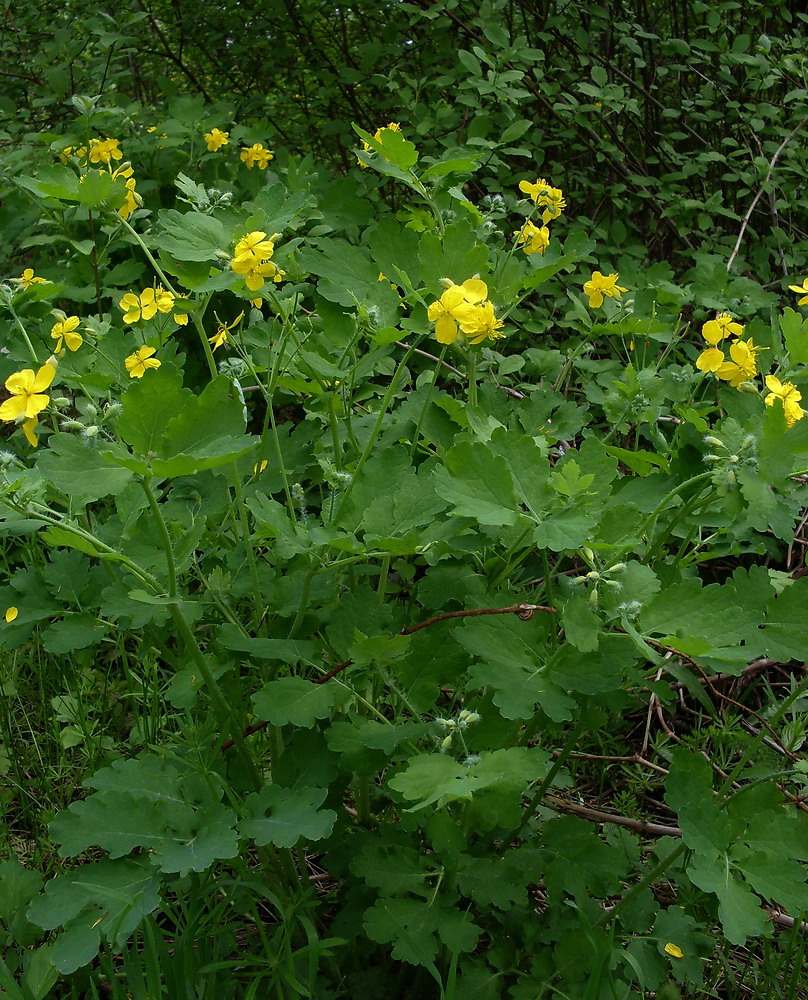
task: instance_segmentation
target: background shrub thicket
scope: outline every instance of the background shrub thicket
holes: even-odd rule
[[[348,7],[309,1],[269,4],[254,0],[188,6],[155,0],[121,2],[108,10],[77,0],[23,6],[9,4],[0,25],[0,103],[6,144],[36,131],[43,141],[64,127],[71,95],[100,93],[124,120],[138,121],[148,108],[169,119],[194,116],[183,95],[193,95],[297,156],[308,154],[339,172],[351,170],[350,122],[380,123],[399,118],[427,156],[464,143],[484,151],[486,166],[471,185],[476,200],[509,187],[524,170],[538,168],[576,192],[571,208],[607,246],[686,266],[697,250],[731,253],[742,218],[762,185],[764,192],[751,215],[745,262],[765,284],[805,266],[804,251],[794,247],[806,237],[808,146],[791,135],[806,118],[808,91],[804,5],[793,0],[608,2],[592,5],[520,0],[385,2],[370,0]],[[1,217],[6,251],[17,229],[11,218]],[[768,165],[784,142],[771,177]]]

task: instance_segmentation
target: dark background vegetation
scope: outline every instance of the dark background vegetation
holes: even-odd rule
[[[740,268],[749,268],[764,285],[804,269],[806,228],[808,145],[800,128],[806,117],[808,91],[804,4],[789,0],[702,2],[698,0],[608,0],[602,4],[508,0],[489,2],[363,2],[343,7],[310,0],[224,0],[199,4],[139,0],[110,5],[63,1],[7,5],[0,24],[0,141],[6,146],[39,131],[41,143],[64,131],[75,116],[71,95],[100,95],[129,122],[202,112],[186,99],[198,96],[223,119],[253,126],[275,148],[295,157],[308,154],[337,173],[356,172],[351,121],[372,129],[396,119],[426,156],[463,143],[485,150],[488,165],[469,186],[472,201],[498,192],[525,174],[544,173],[567,191],[570,209],[608,249],[677,262],[680,274],[698,250],[729,255],[753,197],[765,188],[750,217]],[[3,233],[17,229],[0,211]],[[395,202],[396,186],[387,184],[384,197]],[[785,141],[770,175],[770,162]]]

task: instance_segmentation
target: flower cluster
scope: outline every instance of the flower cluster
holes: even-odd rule
[[[124,312],[124,323],[133,324],[142,320],[146,321],[152,319],[157,313],[166,314],[173,311],[175,304],[175,296],[158,285],[145,289],[141,294],[127,293],[119,300],[119,306]],[[186,325],[188,321],[187,313],[177,312],[173,314],[174,321],[180,325]]]
[[[703,372],[712,372],[720,379],[739,389],[744,382],[757,374],[757,355],[761,349],[750,338],[747,342],[736,338],[728,347],[729,361],[724,351],[718,345],[723,341],[729,341],[731,337],[740,338],[745,328],[726,313],[719,313],[714,320],[707,321],[702,328],[702,337],[709,346],[700,354],[696,361],[696,367]]]
[[[519,186],[520,191],[529,196],[536,205],[544,208],[542,215],[542,220],[545,224],[550,221],[559,217],[562,212],[567,206],[561,189],[553,187],[544,178],[539,178],[536,182],[520,181]]]
[[[441,282],[446,289],[439,299],[428,306],[428,317],[430,322],[435,323],[435,336],[440,344],[453,344],[461,332],[473,344],[478,344],[487,339],[496,339],[502,336],[503,321],[496,317],[493,304],[488,299],[488,286],[477,275],[458,285],[454,284],[450,279],[442,278]]]
[[[228,144],[229,136],[229,132],[223,131],[217,128],[213,128],[210,132],[204,134],[204,138],[209,152],[217,152],[221,147]]]
[[[627,288],[618,285],[619,276],[616,272],[605,276],[599,271],[594,271],[590,279],[584,283],[583,289],[589,300],[589,308],[599,308],[603,303],[604,297],[620,299],[622,293],[627,291]]]
[[[264,231],[254,231],[246,235],[237,242],[230,266],[235,273],[244,277],[246,287],[252,291],[258,291],[265,285],[265,279],[270,279],[278,284],[286,274],[271,261],[275,246],[275,242],[281,235],[276,233],[268,237]]]
[[[551,186],[544,178],[538,178],[536,182],[520,181],[519,190],[529,196],[537,207],[544,209],[542,216],[543,227],[538,226],[528,219],[520,229],[514,231],[517,243],[521,245],[526,255],[538,254],[543,255],[550,241],[550,235],[547,223],[559,217],[566,206],[562,190]]]
[[[392,122],[387,125],[377,129],[373,136],[374,140],[378,142],[382,142],[382,133],[387,130],[395,132],[400,132],[401,130],[400,123]],[[363,141],[362,146],[363,152],[368,153],[373,152],[370,146],[367,142]],[[357,158],[360,167],[367,168],[368,164],[364,163],[361,159]]]
[[[21,425],[26,438],[32,447],[36,447],[38,442],[35,432],[38,424],[38,415],[50,403],[50,398],[45,392],[51,385],[56,375],[56,367],[46,362],[36,373],[31,369],[24,369],[9,376],[4,383],[11,396],[0,405],[0,420]]]
[[[240,153],[240,158],[250,170],[256,165],[260,170],[266,169],[269,163],[274,157],[274,153],[259,143],[255,143],[250,147],[243,148]]]

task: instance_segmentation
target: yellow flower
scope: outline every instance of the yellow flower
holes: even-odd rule
[[[139,296],[132,293],[126,293],[119,302],[119,306],[125,313],[123,319],[126,324],[133,324],[142,319],[148,320],[154,317],[158,310],[154,288],[147,288]]]
[[[267,232],[259,231],[253,231],[244,236],[236,243],[234,256],[238,257],[250,253],[262,260],[267,260],[274,254],[275,242],[280,236],[278,232],[267,238]]]
[[[274,157],[274,153],[258,142],[252,146],[241,150],[240,158],[250,170],[254,166],[258,166],[259,169],[266,169],[269,163]]]
[[[235,273],[244,276],[246,286],[252,291],[258,291],[264,286],[266,277],[278,282],[283,275],[272,261],[262,261],[253,254],[248,252],[232,259],[230,266]]]
[[[257,297],[249,300],[251,306],[257,309],[261,309],[263,305],[263,300],[261,297]],[[280,273],[285,273],[284,271]]]
[[[230,325],[226,325],[220,322],[215,334],[208,339],[212,346],[214,351],[224,344],[228,339],[228,332],[240,323],[244,316],[243,310]]]
[[[179,325],[184,326],[188,324],[189,320],[188,314],[179,312],[173,314],[173,320]]]
[[[63,349],[63,342],[71,352],[76,352],[83,342],[83,339],[80,333],[76,332],[80,324],[80,319],[76,316],[70,316],[61,321],[57,321],[52,328],[51,333],[51,337],[57,341],[55,348],[56,353]]]
[[[681,959],[685,957],[682,949],[672,942],[667,942],[664,947],[664,952],[670,956],[677,959]]]
[[[119,140],[108,138],[103,140],[95,139],[90,139],[90,161],[94,163],[101,162],[105,164],[109,164],[111,160],[121,160],[123,155],[119,148]]]
[[[133,354],[125,358],[125,366],[131,378],[142,378],[145,373],[148,369],[155,369],[160,367],[161,362],[152,356],[157,352],[155,348],[147,346],[142,346]]]
[[[499,332],[504,325],[504,321],[496,318],[493,304],[489,301],[485,301],[476,307],[472,328],[466,330],[470,343],[476,345],[487,339],[496,339],[504,335]]]
[[[744,326],[736,321],[728,313],[719,313],[714,320],[710,320],[703,324],[702,331],[702,335],[706,342],[714,346],[718,344],[721,340],[730,336],[740,336],[744,330]]]
[[[60,160],[63,164],[67,164],[70,161],[71,157],[74,157],[81,162],[81,161],[85,160],[87,153],[87,147],[83,145],[76,147],[69,146],[64,148],[60,156]]]
[[[589,281],[585,282],[583,290],[589,299],[589,307],[596,308],[602,306],[604,297],[614,297],[619,299],[622,293],[628,290],[616,284],[619,276],[616,272],[606,276],[596,270]]]
[[[215,152],[221,147],[228,144],[229,136],[229,132],[222,131],[217,128],[213,128],[210,132],[205,134],[204,137],[207,147],[210,152]]]
[[[530,197],[539,207],[544,206],[545,210],[542,215],[542,219],[545,224],[549,221],[558,217],[566,207],[566,203],[564,199],[562,190],[551,185],[544,178],[540,178],[534,183],[522,180],[519,184],[519,189]]]
[[[452,344],[458,336],[458,326],[464,333],[473,332],[477,317],[477,304],[486,299],[488,292],[486,284],[478,278],[471,278],[459,285],[451,283],[438,300],[428,306],[428,320],[435,324],[435,335],[439,343]]]
[[[5,621],[9,623],[13,622],[17,617],[19,612],[17,607],[11,606],[6,609],[5,614]]]
[[[716,347],[711,347],[702,352],[697,359],[695,363],[697,368],[704,372],[716,372],[724,361],[725,354]]]
[[[731,361],[725,361],[714,371],[719,379],[726,381],[735,388],[740,388],[741,384],[748,379],[754,377],[757,373],[756,357],[761,348],[750,341],[734,341],[729,350]]]
[[[527,220],[521,230],[514,231],[514,235],[518,244],[521,244],[526,255],[531,255],[535,253],[543,255],[550,241],[549,230],[547,226],[539,227]]]
[[[142,197],[135,192],[136,183],[133,173],[133,169],[130,164],[125,164],[115,170],[112,174],[113,179],[121,177],[125,178],[126,198],[124,205],[116,212],[124,219],[128,219],[134,211],[134,210],[142,205],[143,201]]]
[[[159,284],[154,290],[154,298],[155,304],[159,312],[165,314],[169,312],[173,309],[175,298],[173,294],[162,288]]]
[[[29,289],[33,284],[44,283],[48,283],[46,279],[36,276],[32,268],[25,268],[20,278],[11,279],[22,285],[23,289]]]
[[[803,297],[798,300],[798,306],[808,305],[808,278],[803,280],[802,285],[790,285],[789,288],[793,291],[803,296]]]
[[[804,416],[805,412],[798,403],[802,397],[794,384],[789,382],[783,383],[773,375],[768,375],[765,380],[769,393],[765,398],[766,405],[771,406],[779,399],[782,403],[784,408],[787,426],[790,427]]]
[[[268,464],[268,460],[262,460],[260,464],[256,463],[253,467],[253,472],[255,476],[261,473],[266,470]]]
[[[30,368],[12,374],[5,382],[5,387],[13,395],[0,405],[0,420],[10,422],[21,423],[23,416],[26,421],[33,420],[48,404],[51,398],[43,392],[51,385],[56,374],[56,369],[53,365],[45,363],[36,373]]]

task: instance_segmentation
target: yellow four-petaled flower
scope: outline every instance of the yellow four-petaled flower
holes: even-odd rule
[[[214,128],[203,136],[207,145],[208,151],[214,152],[223,146],[228,144],[230,132],[223,131],[217,128]]]
[[[51,398],[44,392],[51,385],[56,374],[56,369],[53,365],[45,363],[36,373],[30,368],[14,373],[7,378],[5,386],[12,396],[0,405],[0,420],[20,424],[27,439],[32,447],[36,447],[38,442],[35,433],[38,422],[38,415],[48,404]]]
[[[776,376],[768,375],[765,380],[769,393],[765,398],[766,405],[771,406],[778,400],[783,404],[787,426],[790,427],[804,416],[805,412],[798,403],[802,397],[794,384],[790,382],[782,383]]]
[[[583,290],[589,300],[589,307],[598,308],[602,306],[605,297],[620,299],[622,293],[627,291],[627,288],[618,285],[619,276],[616,272],[605,276],[599,271],[594,271],[590,279],[584,283]]]
[[[125,366],[131,378],[142,378],[148,369],[155,369],[160,367],[161,362],[152,356],[157,352],[155,348],[143,345],[135,353],[129,356],[125,360]]]

